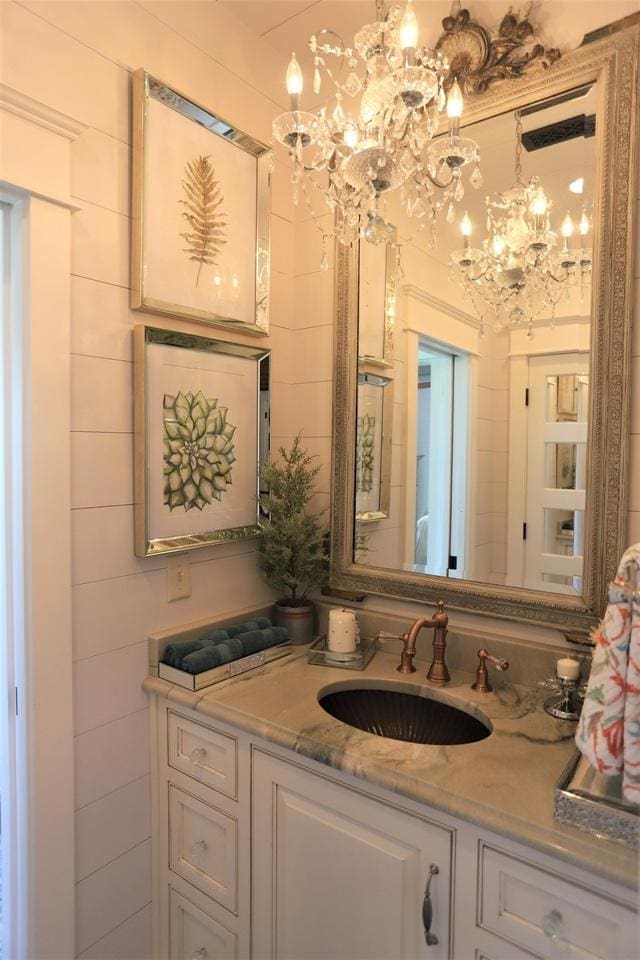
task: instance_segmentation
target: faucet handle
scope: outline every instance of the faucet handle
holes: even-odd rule
[[[413,659],[415,655],[415,642],[412,647],[409,643],[409,633],[404,633],[401,638],[403,642],[403,649],[401,655],[401,660],[399,666],[397,667],[397,671],[404,674],[409,674],[417,671],[413,664]]]
[[[509,665],[508,661],[492,656],[484,647],[477,651],[479,662],[476,672],[476,680],[471,686],[472,689],[481,693],[486,693],[491,692],[493,688],[488,679],[488,672],[486,664],[487,660],[495,666],[499,670],[503,671],[508,669]]]

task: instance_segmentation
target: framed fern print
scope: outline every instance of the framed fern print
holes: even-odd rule
[[[133,123],[132,308],[189,319],[260,334],[269,333],[270,245],[269,229],[271,150],[224,120],[174,90],[141,69],[133,77]]]
[[[209,546],[218,542],[255,537],[258,533],[258,466],[269,456],[269,350],[154,327],[144,324],[134,329],[135,469],[134,539],[136,556],[142,557]]]

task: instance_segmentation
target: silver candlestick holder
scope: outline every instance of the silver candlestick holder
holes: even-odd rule
[[[560,719],[578,721],[581,712],[584,698],[583,693],[584,687],[579,678],[574,679],[554,677],[546,679],[545,686],[553,687],[557,691],[544,701],[544,710],[551,715]]]

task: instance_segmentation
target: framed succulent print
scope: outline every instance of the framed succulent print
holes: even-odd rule
[[[253,537],[258,534],[258,466],[269,454],[269,351],[252,347],[140,324],[134,330],[135,424],[135,486],[134,527],[135,553],[139,558],[203,547],[219,542]]]
[[[133,78],[132,271],[132,308],[200,321],[259,334],[269,333],[270,239],[269,232],[271,149],[145,72],[138,69]]]

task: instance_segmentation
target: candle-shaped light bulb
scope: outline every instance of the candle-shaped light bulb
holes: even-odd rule
[[[295,52],[293,52],[286,73],[286,83],[287,91],[291,98],[291,104],[292,110],[298,110],[298,101],[303,89],[303,74],[296,58]]]
[[[590,224],[589,219],[585,211],[583,211],[580,221],[579,230],[582,237],[585,237],[588,233],[590,228]]]
[[[539,191],[534,197],[530,206],[531,213],[535,216],[544,216],[547,210],[547,199],[543,191]]]
[[[450,136],[458,136],[460,124],[460,119],[463,113],[464,101],[460,87],[456,77],[452,85],[447,98],[447,113],[449,120],[449,130]]]
[[[492,239],[492,252],[495,257],[500,257],[504,251],[505,247],[505,242],[503,237],[499,234],[495,234]]]
[[[358,146],[359,134],[358,128],[354,122],[348,122],[345,126],[343,134],[343,141],[346,146],[354,150]]]
[[[574,227],[573,220],[568,212],[562,222],[561,228],[562,236],[567,240],[572,237],[574,231]]]
[[[470,244],[470,238],[472,231],[472,224],[467,211],[466,210],[461,221],[460,227],[463,238],[463,247],[465,252],[469,250]]]
[[[402,18],[399,29],[399,42],[402,50],[413,49],[417,47],[418,39],[418,22],[415,13],[413,9],[412,0],[408,0]]]
[[[459,118],[462,116],[464,104],[464,100],[461,89],[456,78],[453,83],[449,92],[447,100],[447,114],[450,119]]]

